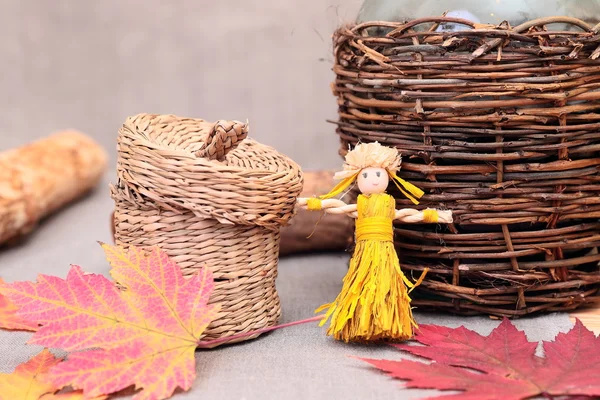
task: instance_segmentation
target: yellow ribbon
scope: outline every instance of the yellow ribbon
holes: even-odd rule
[[[403,280],[405,283],[409,288],[408,294],[409,293],[411,293],[413,289],[414,289],[420,285],[423,281],[429,270],[429,268],[425,267],[417,281],[414,283],[410,282],[403,274]]]
[[[397,176],[395,173],[388,171],[389,177],[403,194],[416,205],[420,204],[417,199],[421,198],[424,194],[423,190]],[[358,170],[357,172],[341,181],[328,193],[319,197],[319,199],[328,199],[336,196],[340,194],[352,184],[360,173]]]
[[[413,204],[418,205],[419,203],[417,199],[421,198],[425,194],[421,189],[399,177],[394,173],[387,171],[391,179],[397,187]]]
[[[322,200],[319,198],[309,198],[307,201],[307,209],[310,211],[317,211],[322,209]]]
[[[369,217],[356,220],[356,241],[366,240],[389,241],[393,241],[393,226],[391,218],[381,217]]]
[[[426,209],[424,210],[423,211],[423,219],[425,223],[437,223],[439,218],[439,216],[437,210],[433,209]]]
[[[328,199],[334,197],[343,192],[346,188],[352,184],[358,175],[360,171],[358,171],[354,174],[346,178],[341,181],[328,193],[318,197],[321,199]]]

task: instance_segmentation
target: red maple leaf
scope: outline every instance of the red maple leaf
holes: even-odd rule
[[[600,396],[600,378],[597,373],[600,363],[600,340],[578,320],[571,331],[557,335],[553,342],[543,342],[544,357],[535,356],[537,343],[528,341],[524,333],[516,329],[510,320],[506,319],[486,337],[463,327],[454,329],[432,325],[421,326],[414,339],[425,346],[403,344],[394,346],[399,349],[434,361],[429,364],[417,361],[403,360],[398,361],[362,359],[393,377],[407,381],[406,388],[416,388],[460,391],[462,393],[437,397],[444,399],[481,400],[519,400],[541,395],[548,396]]]

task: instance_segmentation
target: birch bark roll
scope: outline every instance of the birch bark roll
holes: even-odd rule
[[[29,233],[41,219],[69,203],[79,198],[96,186],[105,171],[107,163],[107,156],[103,148],[84,134],[74,131],[63,131],[21,147],[0,153],[0,244]]]

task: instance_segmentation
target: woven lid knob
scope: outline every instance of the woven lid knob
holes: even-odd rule
[[[194,154],[198,157],[222,161],[229,151],[234,149],[239,143],[247,137],[249,128],[248,127],[248,123],[243,123],[236,121],[231,121],[219,120],[214,124],[204,141],[204,146]]]

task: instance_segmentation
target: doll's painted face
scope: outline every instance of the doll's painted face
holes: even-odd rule
[[[358,187],[362,194],[376,194],[385,192],[387,188],[389,182],[389,178],[386,170],[382,168],[376,168],[366,168],[362,170],[357,177],[357,181]]]

